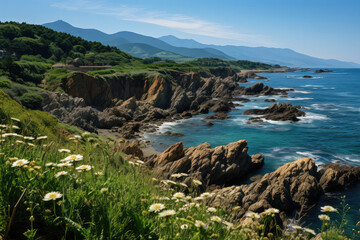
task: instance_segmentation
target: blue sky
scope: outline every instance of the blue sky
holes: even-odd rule
[[[360,0],[217,0],[95,0],[1,0],[1,8],[0,21],[14,21],[41,24],[62,19],[77,27],[98,29],[107,33],[112,33],[125,30],[155,37],[172,34],[180,38],[191,38],[203,43],[209,43],[222,45],[229,44],[236,45],[290,48],[296,51],[316,57],[336,59],[360,63]]]

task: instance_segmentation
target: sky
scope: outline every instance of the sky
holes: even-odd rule
[[[76,27],[97,29],[107,33],[113,33],[121,31],[130,31],[154,37],[173,35],[179,38],[193,39],[206,44],[249,46],[259,46],[283,48],[289,48],[308,55],[328,59],[335,59],[360,63],[360,0],[200,0],[0,0],[1,11],[0,16],[0,21],[12,21],[42,24],[59,20],[63,20]]]

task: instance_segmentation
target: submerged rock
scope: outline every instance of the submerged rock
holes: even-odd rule
[[[212,115],[207,116],[203,119],[208,119],[219,120],[223,120],[231,118],[231,116],[229,116],[225,113],[223,112],[219,112],[221,113],[216,113]]]
[[[333,70],[325,69],[321,69],[313,71],[316,73],[320,73],[333,72]]]

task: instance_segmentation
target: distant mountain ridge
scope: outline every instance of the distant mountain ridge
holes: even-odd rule
[[[112,34],[107,34],[95,29],[84,29],[75,27],[61,20],[55,22],[43,24],[43,26],[50,28],[56,31],[68,33],[75,36],[78,36],[90,41],[97,41],[107,45],[114,46],[136,57],[144,58],[153,57],[160,57],[165,59],[169,59],[177,61],[183,61],[190,60],[194,58],[208,57],[217,58],[228,60],[246,60],[271,64],[278,64],[283,66],[296,67],[308,67],[312,68],[316,67],[341,68],[360,68],[360,64],[350,62],[346,62],[333,59],[322,59],[299,53],[290,49],[280,48],[257,47],[235,46],[230,45],[222,46],[217,45],[203,44],[191,39],[180,39],[174,36],[170,35],[157,38],[147,36],[127,31],[123,31]]]
[[[203,44],[191,39],[180,39],[171,35],[158,38],[174,46],[192,48],[194,47],[199,48],[203,47],[212,48],[219,50],[239,60],[247,60],[273,64],[277,64],[285,66],[298,67],[318,67],[359,68],[360,64],[350,62],[346,62],[333,59],[324,59],[313,57],[303,54],[297,52],[293,50],[284,48],[253,47],[239,46],[226,45],[226,46]]]
[[[136,57],[144,57],[142,56],[151,57],[161,56],[166,59],[168,55],[170,59],[175,58],[174,61],[178,58],[191,58],[208,57],[219,58],[227,60],[233,60],[235,59],[216,49],[196,48],[175,47],[159,39],[127,31],[124,31],[112,34],[107,34],[95,29],[84,29],[75,27],[61,20],[55,21],[55,22],[43,24],[44,26],[59,32],[64,32],[76,36],[78,36],[90,41],[97,41],[111,46],[115,46],[122,50],[123,50]]]

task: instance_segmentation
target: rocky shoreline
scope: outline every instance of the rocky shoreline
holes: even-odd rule
[[[184,183],[188,185],[195,179],[203,182],[202,191],[212,191],[211,197],[207,200],[208,204],[230,210],[236,205],[242,208],[233,217],[240,220],[247,211],[261,212],[268,207],[279,208],[282,222],[296,209],[309,207],[318,200],[321,195],[329,192],[340,191],[360,181],[360,167],[353,167],[330,164],[321,167],[320,171],[313,160],[306,158],[286,164],[273,172],[256,178],[253,183],[246,185],[238,185],[250,173],[263,166],[265,160],[262,154],[250,155],[246,154],[248,149],[246,140],[241,140],[227,145],[213,148],[207,143],[186,149],[181,142],[169,147],[166,151],[159,153],[147,145],[142,137],[142,133],[155,131],[158,126],[163,123],[191,117],[197,114],[214,113],[205,117],[208,126],[214,124],[210,121],[230,118],[227,113],[239,105],[232,102],[246,102],[250,100],[243,96],[267,96],[278,95],[285,96],[294,89],[275,89],[258,82],[249,87],[241,87],[238,83],[247,82],[247,78],[264,79],[255,74],[262,71],[246,71],[238,73],[224,68],[211,72],[186,73],[178,71],[167,71],[155,76],[140,74],[117,75],[113,77],[96,77],[81,73],[74,74],[64,83],[67,94],[55,93],[43,93],[43,109],[56,116],[59,120],[82,128],[89,131],[94,131],[115,139],[130,139],[117,142],[117,150],[128,154],[128,159],[136,157],[144,160],[147,166],[153,169],[162,178],[169,179],[173,174],[182,173],[187,174]],[[305,115],[300,106],[294,106],[289,103],[273,103],[270,107],[263,109],[250,109],[244,112],[245,115],[263,115],[249,118],[249,122],[262,122],[262,119],[277,121],[290,121],[295,122]],[[270,97],[267,102],[275,102]],[[168,132],[164,134],[175,135]]]

